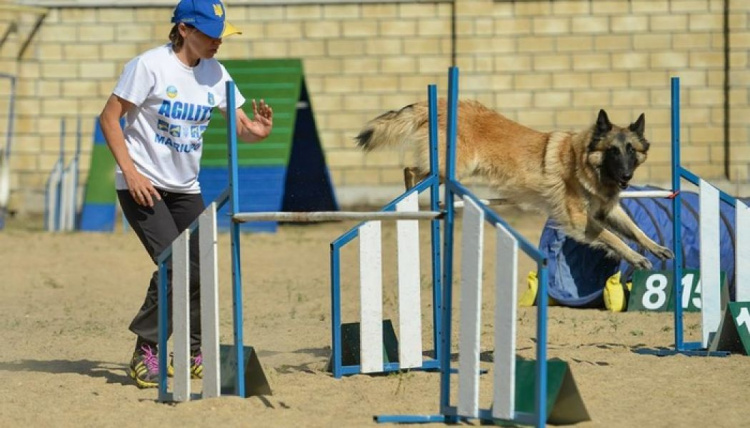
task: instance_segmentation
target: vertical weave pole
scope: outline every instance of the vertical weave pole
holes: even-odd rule
[[[702,347],[707,349],[711,337],[718,329],[721,320],[720,283],[720,235],[719,230],[720,224],[719,209],[720,203],[719,190],[700,179],[700,228],[699,232],[700,238],[700,252],[702,333]],[[674,282],[680,283],[679,279]]]
[[[397,231],[399,325],[400,342],[399,347],[399,364],[402,369],[422,366],[422,342],[420,278],[419,224],[417,220],[401,220],[396,223]],[[418,193],[414,192],[405,198],[396,205],[396,211],[414,212],[419,211],[418,202]]]
[[[69,180],[66,184],[69,194],[66,208],[69,214],[67,219],[67,223],[65,226],[65,230],[70,231],[74,231],[76,226],[77,200],[77,194],[78,176],[79,168],[77,155],[71,162],[69,166],[70,170],[69,176]]]
[[[492,412],[494,418],[509,420],[514,418],[515,403],[516,329],[517,293],[518,240],[505,228],[498,223],[495,227],[496,239],[495,314],[494,323],[494,376],[493,382],[494,396]]]
[[[190,400],[190,375],[189,360],[190,356],[189,329],[189,285],[190,281],[189,242],[190,231],[185,229],[172,244],[173,250],[172,258],[173,272],[172,291],[173,313],[173,344],[174,368],[173,401],[181,402]],[[166,349],[160,349],[161,352],[166,352]]]
[[[76,208],[75,197],[75,185],[77,178],[77,160],[74,158],[67,167],[64,167],[63,174],[61,181],[60,212],[60,222],[58,231],[70,231],[74,230]]]
[[[461,259],[460,323],[459,352],[458,409],[459,416],[476,418],[479,414],[480,331],[481,323],[481,305],[484,213],[475,202],[468,197],[464,197],[465,208],[463,213]]]
[[[59,161],[60,171],[60,175],[55,184],[55,188],[56,196],[54,208],[54,231],[62,231],[63,211],[63,197],[64,183],[66,175],[64,146],[65,132],[65,120],[63,117],[61,120]]]
[[[58,231],[58,220],[59,193],[57,190],[58,184],[62,178],[63,170],[62,161],[55,162],[47,183],[45,199],[45,209],[46,213],[45,224],[47,231]]]
[[[200,265],[201,293],[201,319],[203,370],[203,383],[202,398],[220,397],[219,335],[219,318],[217,256],[216,206],[213,202],[199,217]]]
[[[381,225],[380,221],[370,221],[363,225],[359,230],[360,250],[360,280],[361,284],[360,299],[361,322],[360,327],[360,356],[361,372],[366,373],[381,372],[383,368],[383,337],[382,314],[382,274]]]

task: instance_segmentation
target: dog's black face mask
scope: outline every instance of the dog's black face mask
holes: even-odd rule
[[[631,144],[626,143],[624,148],[618,145],[608,147],[604,154],[601,172],[602,177],[614,182],[622,189],[627,188],[630,180],[632,179],[637,163],[635,152]],[[618,135],[618,139],[623,137]]]
[[[648,141],[643,136],[645,125],[645,118],[642,113],[637,120],[626,128],[620,127],[612,124],[604,110],[600,110],[598,118],[592,134],[592,139],[589,145],[589,158],[591,163],[599,169],[600,177],[603,182],[615,185],[621,189],[627,188],[636,168],[645,161],[649,145]]]

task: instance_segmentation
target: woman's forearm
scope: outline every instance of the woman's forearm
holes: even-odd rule
[[[100,125],[107,144],[117,163],[125,176],[136,170],[135,165],[128,152],[122,129],[120,125],[120,118],[124,112],[123,112],[118,100],[110,98],[99,118]]]

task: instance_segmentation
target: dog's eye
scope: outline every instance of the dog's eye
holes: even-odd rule
[[[626,148],[627,153],[630,154],[631,154],[635,152],[635,150],[632,145],[628,144]]]

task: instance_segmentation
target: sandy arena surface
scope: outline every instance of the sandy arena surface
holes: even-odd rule
[[[413,371],[385,376],[358,375],[338,380],[325,370],[331,350],[329,243],[355,223],[331,223],[303,226],[286,224],[275,234],[243,234],[242,242],[245,330],[245,344],[255,346],[274,395],[244,399],[229,397],[172,405],[157,403],[155,390],[138,390],[126,374],[135,339],[126,328],[140,305],[153,267],[133,232],[48,234],[17,220],[0,233],[0,260],[2,264],[0,312],[0,397],[0,427],[165,426],[338,427],[374,426],[374,414],[434,414],[438,412],[439,374]],[[592,420],[576,425],[582,427],[738,427],[750,425],[750,358],[740,355],[718,358],[676,356],[658,357],[636,354],[633,349],[673,346],[672,314],[625,313],[552,307],[549,312],[549,356],[567,361]],[[228,234],[219,234],[222,343],[231,343],[231,301]],[[384,314],[397,321],[397,296],[393,287],[394,273],[393,227],[384,225]],[[348,250],[344,254],[344,322],[356,321],[359,303],[357,283],[357,254]],[[483,353],[492,353],[493,248],[486,248],[482,344]],[[518,354],[533,357],[536,308],[518,308]],[[509,213],[508,220],[536,245],[545,219],[538,215]],[[423,246],[423,307],[430,309],[427,246]],[[483,407],[490,406],[492,373],[483,376],[480,397]],[[699,320],[690,314],[685,323],[687,339],[694,340],[699,336]],[[528,258],[520,257],[519,292],[525,290],[525,278],[532,266]],[[425,350],[433,350],[430,320],[424,323]],[[200,391],[200,381],[194,381],[194,390]],[[455,306],[461,296],[457,286]],[[426,242],[427,228],[421,227]],[[481,363],[491,371],[490,362]]]

